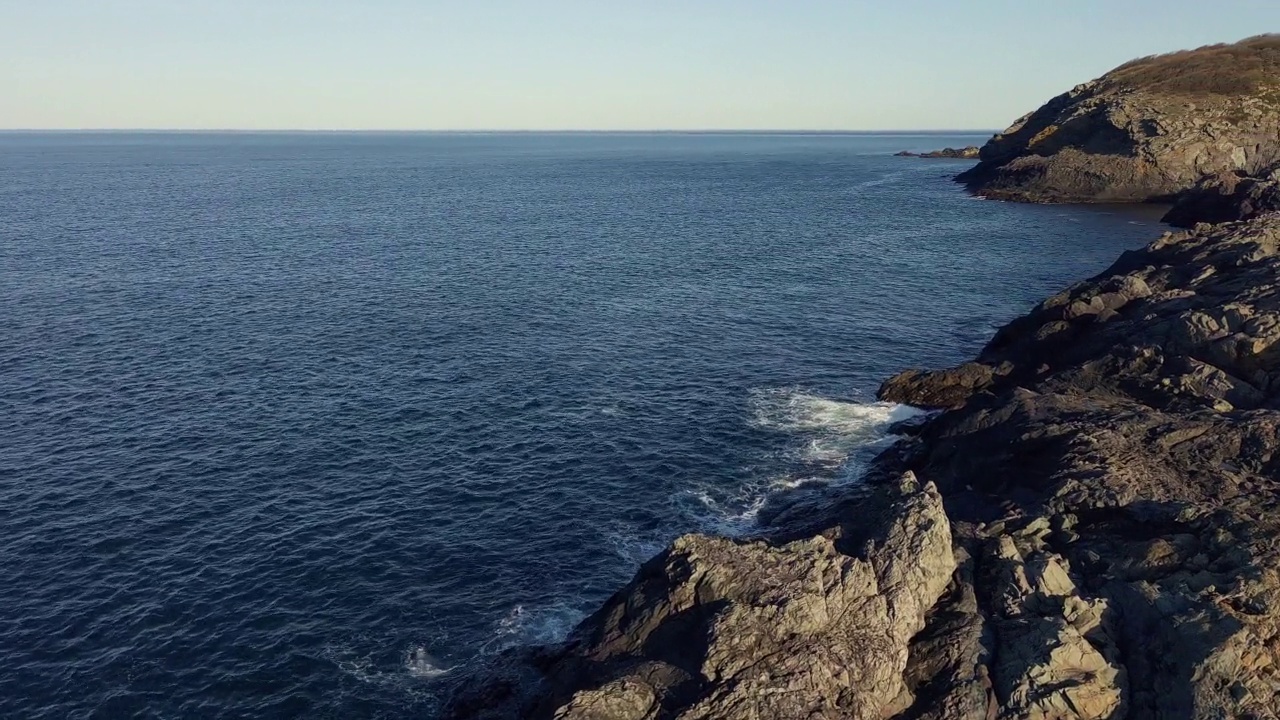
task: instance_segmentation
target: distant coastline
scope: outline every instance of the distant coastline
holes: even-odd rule
[[[906,137],[960,136],[989,137],[996,131],[988,129],[863,130],[781,129],[503,129],[325,129],[159,128],[0,128],[0,134],[276,134],[335,134],[448,135],[717,135],[806,136],[873,136]]]

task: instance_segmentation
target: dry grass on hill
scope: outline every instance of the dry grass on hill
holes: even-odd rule
[[[1139,89],[1154,92],[1184,95],[1242,95],[1263,92],[1280,85],[1280,34],[1267,34],[1246,39],[1234,44],[1222,44],[1137,59],[1120,66],[1102,78],[1102,83],[1109,88]]]

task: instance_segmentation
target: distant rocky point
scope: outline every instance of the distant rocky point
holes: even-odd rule
[[[1229,45],[1220,45],[1135,60],[1053,99],[983,145],[978,165],[956,177],[975,193],[988,198],[1037,202],[1136,202],[1171,201],[1196,187],[1205,177],[1227,174],[1257,175],[1280,161],[1280,35],[1264,35]]]
[[[895,156],[902,157],[934,158],[951,159],[977,159],[979,156],[980,148],[976,146],[970,146],[963,148],[945,148],[940,150],[921,153],[917,153],[909,151],[902,151],[894,154]]]

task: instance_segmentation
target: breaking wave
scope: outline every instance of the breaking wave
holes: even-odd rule
[[[898,439],[889,431],[895,423],[921,415],[923,410],[894,403],[831,399],[799,388],[776,388],[753,392],[749,401],[751,426],[790,435],[775,469],[730,490],[712,487],[695,487],[682,491],[676,502],[691,515],[696,530],[734,536],[744,535],[760,529],[759,514],[774,493],[806,487],[855,482],[863,475],[867,464],[874,456]]]
[[[756,426],[793,433],[803,442],[798,450],[801,461],[830,467],[841,465],[854,456],[872,449],[881,449],[897,439],[888,432],[893,424],[920,415],[922,410],[896,403],[845,401],[830,399],[800,390],[780,389],[754,392],[751,403]]]
[[[507,614],[496,623],[492,637],[482,648],[482,654],[489,655],[515,646],[551,644],[562,641],[569,633],[587,614],[581,607],[586,599],[579,598],[576,603],[573,599],[567,599],[543,606],[533,606],[517,605],[510,609]]]

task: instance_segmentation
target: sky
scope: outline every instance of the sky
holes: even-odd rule
[[[532,0],[0,0],[0,129],[28,129],[749,130],[1000,129],[1051,97],[1134,57],[1280,31],[1280,0]]]

